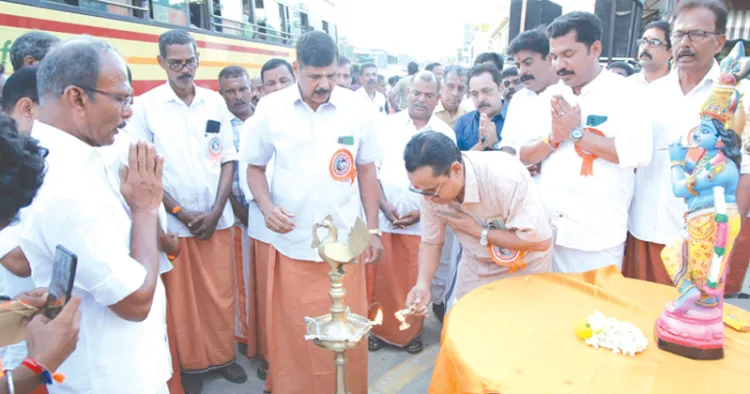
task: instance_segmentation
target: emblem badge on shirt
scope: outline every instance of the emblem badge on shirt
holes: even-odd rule
[[[221,140],[218,136],[214,136],[209,139],[208,144],[209,155],[211,160],[217,163],[220,161],[223,149],[223,145]]]
[[[488,252],[491,258],[495,263],[508,269],[511,274],[519,270],[523,270],[526,265],[524,259],[525,251],[521,251],[489,244],[488,247]],[[502,218],[491,218],[486,221],[488,227],[491,229],[507,230],[507,229]]]
[[[335,180],[340,181],[350,180],[352,184],[356,177],[356,170],[353,156],[349,150],[345,149],[340,149],[333,154],[329,166],[329,171],[331,175]]]

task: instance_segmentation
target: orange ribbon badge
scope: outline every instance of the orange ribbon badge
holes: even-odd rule
[[[337,150],[332,157],[329,166],[329,171],[331,175],[335,180],[340,181],[349,180],[352,184],[356,177],[356,170],[353,156],[352,156],[351,152],[346,149]]]
[[[524,259],[526,251],[521,251],[492,245],[488,245],[488,251],[490,256],[495,263],[508,269],[510,273],[514,273],[519,270],[523,271],[526,267],[526,263]]]
[[[580,173],[581,176],[593,176],[593,163],[598,157],[597,155],[587,152],[583,150],[577,145],[575,145],[575,150],[579,157],[583,160]],[[584,127],[584,130],[588,131],[603,137],[607,136],[601,131],[597,129],[590,127]]]

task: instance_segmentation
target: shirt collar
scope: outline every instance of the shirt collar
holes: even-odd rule
[[[463,159],[464,167],[464,195],[463,204],[472,203],[478,203],[480,199],[479,198],[478,182],[476,177],[476,173],[470,160],[466,155],[462,155]]]
[[[40,141],[40,145],[50,150],[50,158],[55,157],[64,157],[65,160],[77,164],[85,164],[96,151],[94,148],[71,134],[55,127],[44,123],[36,119],[32,128],[32,137]]]
[[[433,113],[439,113],[445,111],[445,109],[442,103],[442,99],[437,101],[439,102],[438,103]]]
[[[495,122],[498,118],[503,119],[505,119],[507,111],[507,103],[508,102],[504,101],[502,106],[500,112],[491,119],[492,122]],[[474,118],[478,121],[481,115],[481,114],[478,110],[474,110]]]
[[[180,103],[180,102],[184,103],[176,94],[172,88],[167,81],[161,88],[160,94],[161,98],[165,103],[173,101]],[[198,86],[194,84],[195,94],[192,104],[199,103],[204,100],[204,94],[203,89]]]
[[[582,87],[580,95],[584,95],[601,88],[606,88],[606,85],[610,77],[615,77],[614,74],[601,67],[599,74],[591,81],[587,84]]]
[[[693,90],[701,87],[707,84],[712,83],[719,80],[721,73],[720,67],[718,62],[714,60],[712,66],[707,73]],[[669,74],[664,78],[670,78],[672,82],[679,86],[679,71],[677,67],[673,67]]]

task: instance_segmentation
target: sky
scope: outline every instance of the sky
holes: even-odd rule
[[[456,49],[462,46],[464,34],[464,23],[491,23],[505,13],[497,7],[509,6],[511,0],[381,0],[375,1],[351,0],[334,0],[338,16],[339,34],[347,38],[350,44],[359,47],[385,50],[393,55],[406,54],[423,61],[434,60],[447,56],[455,56]],[[589,7],[595,0],[555,0],[563,6],[563,12]]]

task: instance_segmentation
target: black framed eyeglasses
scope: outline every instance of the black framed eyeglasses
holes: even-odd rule
[[[435,191],[433,192],[418,189],[412,185],[409,185],[409,190],[412,192],[428,197],[438,197],[440,189],[444,182],[445,181],[441,181],[435,189]]]
[[[104,95],[109,97],[115,100],[120,106],[123,111],[129,108],[133,100],[133,96],[131,95],[123,96],[116,94],[104,91],[89,87],[80,85],[74,85],[86,91],[87,91]]]
[[[188,68],[189,70],[193,70],[197,68],[200,62],[196,59],[190,59],[184,62],[177,61],[171,62],[167,62],[167,66],[171,71],[178,72],[184,68]]]
[[[689,41],[693,42],[702,41],[707,37],[713,35],[718,36],[722,34],[720,33],[710,31],[700,30],[691,30],[687,32],[680,31],[676,31],[671,34],[671,38],[673,45],[676,43],[681,42],[684,37],[687,36]]]
[[[648,45],[655,48],[660,46],[664,44],[664,42],[658,39],[654,38],[649,39],[645,38],[640,38],[642,39],[637,40],[637,45],[640,46]]]

